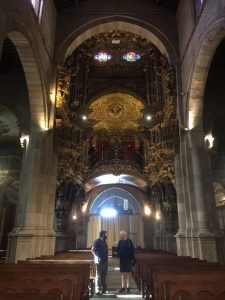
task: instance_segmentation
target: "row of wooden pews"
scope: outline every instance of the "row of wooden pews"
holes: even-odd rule
[[[25,261],[20,261],[16,264],[4,264],[0,265],[0,300],[9,300],[13,299],[26,300],[75,300],[85,300],[89,299],[90,282],[93,284],[92,280],[93,276],[93,256],[90,251],[80,250],[78,251],[71,251],[58,253],[53,256],[45,256],[34,259],[29,259]],[[92,291],[93,293],[93,286],[91,286]]]
[[[151,252],[136,253],[136,266],[133,271],[133,275],[139,289],[146,300],[196,300],[206,300],[210,299],[221,300],[225,300],[225,267],[215,263],[211,263],[201,260],[195,258],[180,256],[162,251],[157,251]]]

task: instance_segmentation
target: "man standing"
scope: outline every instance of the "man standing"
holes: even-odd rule
[[[106,280],[108,269],[108,246],[106,241],[107,239],[106,231],[102,230],[99,235],[99,238],[95,240],[91,249],[91,251],[94,255],[95,259],[96,268],[95,287],[96,295],[107,293],[107,285]]]

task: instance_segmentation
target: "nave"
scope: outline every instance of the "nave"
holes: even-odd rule
[[[133,278],[131,275],[130,287],[130,291],[128,294],[127,292],[119,293],[119,289],[121,288],[121,274],[119,270],[119,259],[110,257],[109,260],[109,266],[107,279],[108,287],[108,293],[99,296],[95,295],[90,299],[102,299],[106,298],[108,300],[117,298],[120,299],[142,299],[142,297]]]

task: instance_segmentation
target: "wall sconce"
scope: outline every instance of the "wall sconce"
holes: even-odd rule
[[[85,213],[87,208],[87,204],[89,203],[85,203],[82,207],[82,212]]]
[[[75,213],[72,217],[73,220],[77,220],[77,215]]]
[[[161,218],[160,213],[161,212],[157,211],[155,216],[156,218],[156,220],[160,220]]]
[[[29,140],[29,136],[27,135],[23,135],[25,136],[21,136],[20,139],[20,143],[22,148],[26,148],[27,143],[28,145]]]
[[[146,216],[150,216],[151,214],[151,208],[147,205],[145,205],[144,208],[144,212]]]
[[[49,129],[50,128],[46,126],[46,121],[45,120],[41,120],[40,122],[40,126],[43,132],[44,131],[48,131]]]
[[[208,149],[209,149],[213,148],[214,138],[211,133],[209,135],[208,133],[205,137],[205,143]]]
[[[50,100],[52,104],[55,104],[55,99],[56,93],[54,89],[52,89],[49,94],[50,96]]]

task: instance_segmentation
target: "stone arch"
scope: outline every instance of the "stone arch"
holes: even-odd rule
[[[134,197],[133,193],[128,190],[127,188],[121,187],[116,187],[111,186],[113,187],[109,187],[100,192],[98,196],[95,198],[90,207],[90,213],[97,213],[95,212],[99,209],[97,208],[102,205],[106,200],[117,197],[119,199],[128,199],[130,203],[131,203],[135,213],[138,214],[140,214],[140,206],[138,202],[137,201],[136,197]],[[117,191],[117,196],[115,196],[115,194]],[[104,196],[105,193],[105,198]]]
[[[40,73],[40,69],[38,66],[37,60],[29,40],[25,35],[20,32],[15,30],[16,31],[10,31],[7,36],[14,44],[19,55],[23,68],[26,80],[28,90],[30,107],[31,121],[31,129],[38,130],[47,128],[47,111],[45,101],[44,85],[42,81],[42,77]]]
[[[20,1],[12,0],[4,9],[0,8],[1,24],[0,55],[1,55],[2,46],[6,38],[9,38],[15,46],[21,61],[24,72],[28,90],[30,111],[31,126],[32,130],[40,131],[40,128],[44,129],[48,127],[48,117],[47,107],[48,109],[47,100],[48,100],[45,83],[48,82],[45,77],[44,67],[41,63],[42,59],[40,55],[40,36],[39,29],[37,25],[36,15],[34,14],[33,7],[30,1]]]
[[[203,102],[204,91],[207,78],[210,66],[212,60],[216,50],[222,40],[225,36],[225,18],[218,19],[208,27],[208,31],[204,32],[201,38],[202,42],[198,44],[201,46],[196,50],[195,61],[193,62],[193,66],[190,79],[189,88],[188,111],[187,120],[188,118],[188,128],[191,129],[198,128],[202,128]]]
[[[166,56],[171,64],[177,64],[177,55],[175,50],[173,46],[166,36],[160,31],[155,27],[148,23],[141,21],[137,19],[125,16],[119,16],[115,16],[99,18],[82,26],[74,31],[65,39],[60,48],[58,54],[58,62],[63,64],[64,58],[68,56],[81,44],[86,40],[93,36],[106,31],[117,30],[122,30],[134,33],[143,37],[152,42],[159,50],[162,54]]]
[[[121,189],[125,191],[131,195],[135,200],[140,199],[140,201],[138,203],[140,213],[143,214],[143,209],[144,203],[147,203],[149,199],[146,193],[136,187],[132,186],[124,185],[119,184],[121,185],[115,184],[117,185],[102,185],[97,187],[89,192],[86,197],[86,201],[88,204],[86,213],[88,214],[88,213],[92,211],[92,205],[93,207],[95,201],[98,197],[101,194],[105,191],[113,188],[114,187]]]
[[[89,219],[88,228],[87,233],[88,231],[87,246],[89,247],[100,230],[100,229],[104,229],[107,231],[108,241],[109,248],[113,246],[114,242],[118,239],[120,230],[126,230],[136,246],[144,247],[145,244],[144,239],[144,232],[145,232],[143,219],[144,211],[144,205],[148,198],[144,192],[137,188],[132,186],[120,184],[121,185],[105,185],[99,186],[95,188],[88,193],[86,200],[89,203],[87,207],[86,213]],[[138,214],[130,215],[119,215],[115,218],[105,218],[98,215],[94,215],[90,214],[92,205],[95,201],[95,199],[105,191],[106,191],[115,187],[124,191],[124,194],[129,193],[133,197],[133,201],[136,201],[136,205],[139,207]]]

